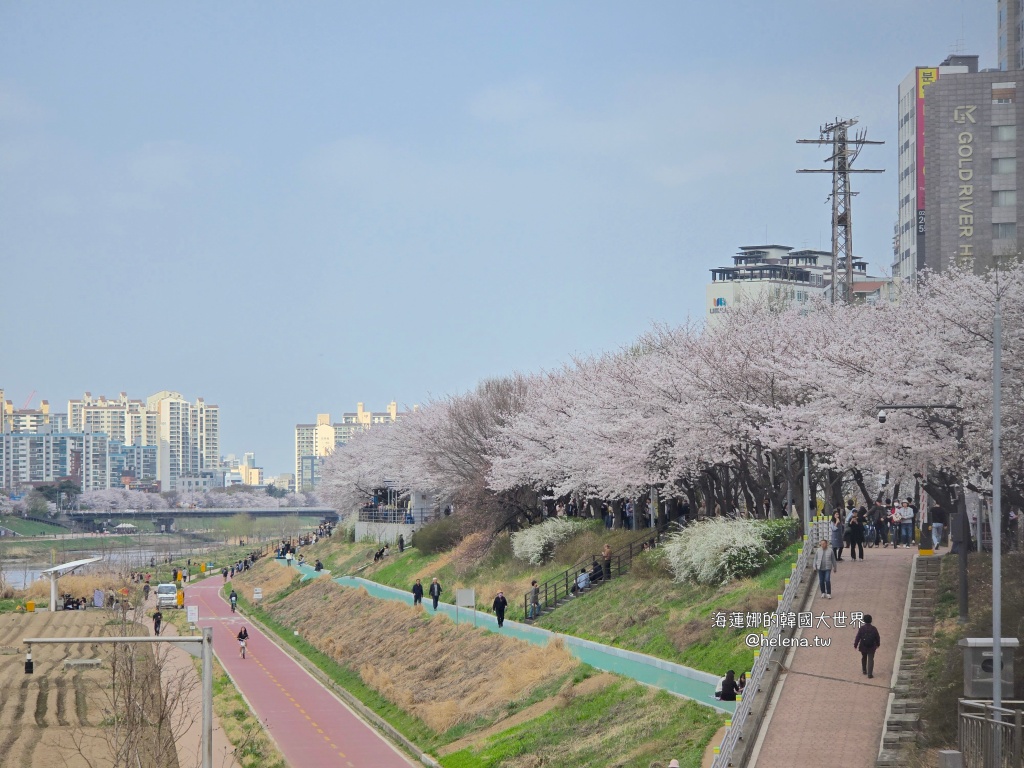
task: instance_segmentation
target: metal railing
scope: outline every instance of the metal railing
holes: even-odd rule
[[[539,586],[540,594],[540,612],[555,607],[562,600],[570,596],[578,574],[581,568],[585,568],[596,561],[604,568],[604,559],[602,554],[593,554],[585,557],[558,575],[549,579]],[[656,544],[657,540],[667,528],[668,524],[655,529],[644,529],[648,532],[611,553],[611,578],[621,577],[629,570],[635,555]],[[524,595],[524,616],[527,621],[531,620],[530,612],[532,589]],[[603,574],[602,580],[609,580],[609,574]],[[592,581],[591,588],[601,583]]]
[[[1022,768],[1024,764],[1024,701],[1004,701],[1002,707],[996,708],[991,701],[960,699],[958,705],[958,745],[964,761],[964,768]],[[997,738],[1000,746],[998,760],[995,752]]]
[[[763,694],[761,684],[767,671],[771,652],[761,653],[755,650],[755,661],[742,695],[738,701],[722,743],[716,748],[712,768],[725,768],[733,764],[733,755],[741,739],[754,705]],[[807,537],[779,601],[776,613],[788,613],[797,599],[804,571],[813,565],[814,550],[822,538],[828,539],[828,519],[818,518],[812,522],[810,533]],[[781,621],[768,628],[768,640],[769,644],[785,630],[781,626]]]
[[[357,522],[370,523],[378,523],[420,525],[425,524],[437,516],[436,512],[430,507],[410,508],[382,505],[372,505],[361,508],[358,512]]]

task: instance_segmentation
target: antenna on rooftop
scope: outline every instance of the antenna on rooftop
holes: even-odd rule
[[[856,118],[836,120],[821,127],[819,139],[798,139],[797,144],[831,145],[831,155],[823,161],[831,164],[831,168],[819,169],[798,169],[797,173],[832,173],[832,191],[826,200],[830,200],[832,205],[832,303],[836,302],[838,295],[845,303],[851,303],[853,296],[853,238],[851,202],[855,192],[850,191],[850,173],[883,173],[884,169],[855,169],[851,167],[865,145],[881,145],[884,141],[871,141],[866,139],[866,131],[860,130],[850,139],[848,130],[859,122]],[[840,275],[839,268],[841,262],[845,271]]]

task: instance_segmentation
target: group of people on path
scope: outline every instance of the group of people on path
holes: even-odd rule
[[[432,601],[434,611],[436,611],[438,607],[440,597],[443,591],[442,587],[437,578],[435,576],[429,586],[428,594]],[[412,593],[414,598],[414,605],[418,605],[422,604],[424,593],[423,587],[420,579],[416,579],[412,589]]]
[[[917,511],[909,497],[895,505],[891,499],[886,499],[884,504],[880,502],[874,504],[870,510],[863,506],[855,508],[852,500],[848,502],[846,511],[838,510],[833,512],[829,523],[830,545],[837,561],[842,561],[844,553],[848,548],[851,560],[864,559],[864,545],[889,547],[890,539],[894,548],[913,546],[915,538],[915,523]],[[932,532],[935,549],[940,545],[944,523],[935,519],[932,523]]]

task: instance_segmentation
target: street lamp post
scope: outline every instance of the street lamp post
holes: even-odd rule
[[[967,560],[971,536],[970,527],[967,516],[965,483],[961,482],[959,489],[957,507],[961,536],[959,552],[959,623],[966,623],[969,617],[968,598]],[[878,420],[884,423],[886,410],[942,410],[963,411],[962,407],[950,404],[911,404],[905,405],[885,404],[879,406]],[[962,420],[957,419],[956,428],[957,445],[962,447],[964,436]],[[929,524],[927,533],[922,525],[921,548],[925,548],[925,536],[929,537],[927,543],[931,546],[931,527]]]

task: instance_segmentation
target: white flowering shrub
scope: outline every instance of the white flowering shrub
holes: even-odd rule
[[[551,553],[555,545],[563,541],[587,527],[587,522],[570,518],[552,518],[544,522],[521,531],[511,534],[512,551],[516,558],[527,561],[535,565],[541,564]]]
[[[723,584],[735,579],[751,576],[765,566],[769,558],[769,553],[766,543],[766,528],[755,520],[712,518],[689,526],[678,533],[669,537],[664,547],[666,560],[676,582],[694,581],[701,584],[714,585]]]

